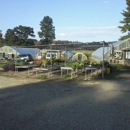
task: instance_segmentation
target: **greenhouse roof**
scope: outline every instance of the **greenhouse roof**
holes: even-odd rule
[[[92,57],[97,60],[100,61],[103,59],[103,47],[101,47],[92,53]],[[112,44],[113,47],[115,48],[124,43],[130,40],[130,37],[129,39],[121,40],[123,41],[118,41]],[[108,47],[104,47],[104,55],[109,51],[111,47],[110,46]],[[130,48],[124,48],[121,50],[130,50]],[[119,51],[119,50],[118,49],[118,51]]]
[[[114,43],[113,42],[113,47],[116,47],[125,42],[129,40],[130,40],[130,37],[129,39],[121,40],[123,41],[118,41]]]
[[[25,48],[13,47],[9,47],[16,51],[20,53],[21,54],[29,54],[33,56],[36,56],[37,53],[40,52],[40,49],[36,48]]]
[[[100,61],[103,59],[103,47],[98,48],[96,51],[95,51],[92,53],[92,57],[97,60]],[[104,56],[110,49],[110,47],[104,47]]]
[[[66,51],[66,53],[70,59],[73,55],[73,53],[69,51]]]

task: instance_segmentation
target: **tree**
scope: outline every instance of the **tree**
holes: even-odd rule
[[[15,36],[13,29],[8,29],[5,34],[5,44],[8,45],[19,45],[20,43],[20,42],[17,36]]]
[[[31,37],[35,37],[33,29],[34,28],[23,26],[20,25],[19,27],[15,27],[14,30],[15,35],[19,37],[20,39],[24,39],[25,40],[29,38],[29,35]]]
[[[29,45],[34,45],[34,40],[29,38],[31,37],[35,37],[33,29],[34,28],[23,26],[20,25],[19,27],[15,27],[14,29],[8,29],[5,35],[5,43],[8,45],[24,45],[22,46]]]
[[[43,43],[48,43],[46,44],[52,43],[52,42],[55,38],[55,27],[53,26],[53,22],[52,18],[48,17],[50,16],[45,16],[41,22],[40,23],[40,30],[42,30],[38,32],[39,37],[43,39],[43,41],[42,39]]]
[[[3,46],[4,40],[2,36],[3,36],[2,33],[1,29],[0,31],[0,47]]]
[[[129,38],[130,38],[130,0],[126,0],[127,7],[125,11],[123,9],[123,12],[121,13],[124,17],[125,18],[121,21],[119,22],[122,24],[124,25],[122,26],[118,26],[122,33],[127,33],[127,35],[121,37],[119,40],[123,40]]]

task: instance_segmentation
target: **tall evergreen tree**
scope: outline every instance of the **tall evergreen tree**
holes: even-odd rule
[[[42,30],[38,32],[39,37],[43,40],[40,40],[44,42],[43,43],[49,44],[53,43],[52,42],[55,38],[55,27],[53,26],[53,22],[52,18],[48,17],[50,16],[45,16],[41,22],[40,23],[40,30]]]
[[[118,26],[121,30],[122,33],[127,33],[127,34],[123,36],[118,40],[123,40],[129,38],[130,38],[130,0],[126,0],[127,7],[125,11],[123,9],[123,12],[121,13],[124,17],[125,18],[121,21],[119,22],[122,24],[124,25],[122,26]]]

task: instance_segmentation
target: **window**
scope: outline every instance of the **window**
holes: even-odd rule
[[[126,59],[130,59],[130,51],[126,51]]]

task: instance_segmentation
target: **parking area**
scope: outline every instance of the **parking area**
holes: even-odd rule
[[[45,129],[46,130],[72,130],[76,129],[81,130],[92,129],[102,130],[100,129],[109,130],[129,130],[130,126],[129,121],[130,123],[130,85],[129,87],[130,82],[128,79],[116,80],[104,80],[88,81],[66,80],[52,80],[44,81],[28,79],[13,78],[0,76],[0,130],[12,130],[16,129],[23,130],[37,130],[35,129],[41,130]]]

